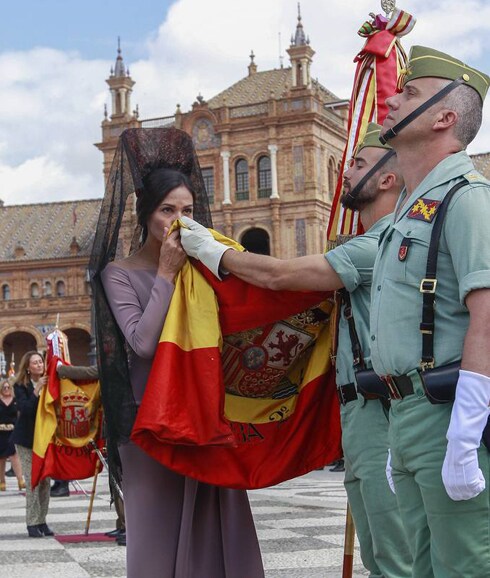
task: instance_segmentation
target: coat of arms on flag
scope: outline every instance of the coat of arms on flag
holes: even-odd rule
[[[47,359],[48,373],[48,384],[41,391],[37,412],[33,446],[32,483],[33,488],[44,478],[51,477],[60,480],[84,479],[94,476],[98,457],[93,453],[92,441],[102,444],[100,437],[102,411],[99,381],[73,383],[70,379],[59,379],[56,370],[58,363],[69,363],[69,358],[66,335],[57,329],[47,337],[48,345]]]
[[[256,488],[271,485],[321,467],[340,456],[340,418],[333,371],[330,366],[330,313],[333,305],[329,293],[274,291],[255,287],[231,275],[221,283],[201,264],[188,262],[176,278],[175,289],[131,438],[154,458],[178,472],[212,484],[236,488]],[[212,231],[215,237],[240,251],[244,248]]]

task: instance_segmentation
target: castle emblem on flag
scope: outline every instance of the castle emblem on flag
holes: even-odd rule
[[[58,417],[58,431],[61,436],[67,438],[81,438],[85,437],[90,433],[91,419],[92,416],[90,399],[82,390],[75,390],[67,393],[61,396],[61,406]]]
[[[419,198],[415,202],[407,216],[411,218],[424,221],[430,223],[434,218],[436,214],[441,201],[428,199]]]

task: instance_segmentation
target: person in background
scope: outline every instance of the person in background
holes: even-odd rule
[[[21,464],[13,443],[11,439],[17,417],[17,409],[11,380],[5,379],[0,384],[0,491],[6,491],[5,471],[7,458],[9,458],[14,472],[17,478],[19,491],[26,488],[22,473]]]
[[[60,379],[68,379],[75,382],[80,380],[85,381],[95,381],[99,379],[98,365],[86,366],[76,366],[59,363],[57,367],[57,374]],[[116,525],[116,529],[105,533],[107,536],[115,538],[118,545],[126,546],[126,535],[124,515],[124,504],[122,499],[112,484],[110,476],[109,479],[110,488],[117,515]],[[60,481],[55,481],[55,483],[51,488],[51,497],[61,495],[69,495],[68,482]]]
[[[15,380],[14,389],[18,415],[12,436],[12,440],[20,459],[26,482],[26,514],[27,532],[30,537],[54,536],[53,532],[46,523],[46,519],[49,505],[50,478],[43,479],[34,490],[31,485],[32,453],[36,415],[41,390],[47,383],[43,358],[37,351],[29,351],[23,355]]]

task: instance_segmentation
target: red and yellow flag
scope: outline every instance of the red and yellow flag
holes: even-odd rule
[[[131,438],[154,458],[173,470],[211,484],[235,488],[257,488],[272,485],[320,467],[340,456],[340,420],[333,373],[330,369],[329,353],[330,294],[309,292],[279,292],[258,288],[231,275],[221,283],[202,264],[188,262],[177,277],[175,290]],[[236,243],[213,232],[218,239],[240,250]]]
[[[100,438],[101,416],[100,385],[98,381],[94,382],[77,381],[76,385],[72,380],[57,378],[56,366],[62,361],[54,355],[48,362],[48,384],[41,391],[37,412],[33,446],[32,481],[33,489],[43,478],[50,477],[60,480],[84,479],[94,476],[97,459],[90,444],[91,440],[102,445]]]
[[[369,122],[382,124],[388,112],[385,100],[396,92],[398,74],[406,66],[406,56],[398,39],[411,31],[417,20],[407,12],[396,7],[389,19],[377,14],[373,21],[365,22],[358,31],[359,36],[366,37],[365,45],[353,61],[357,63],[350,103],[348,121],[348,136],[339,171],[339,176],[331,210],[327,233],[329,249],[337,245],[337,239],[350,235],[356,235],[362,232],[362,226],[358,219],[358,213],[342,207],[340,200],[343,187],[343,176],[346,166],[352,157],[358,143],[364,135]]]

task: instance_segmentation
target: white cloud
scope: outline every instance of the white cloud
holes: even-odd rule
[[[0,122],[0,197],[7,203],[94,197],[102,194],[102,154],[92,145],[99,140],[104,101],[110,106],[109,92],[104,81],[114,61],[110,53],[107,60],[84,60],[78,53],[64,52],[47,47],[0,54],[0,101],[3,107]],[[279,66],[279,32],[285,66],[289,63],[285,52],[296,25],[296,3],[292,0],[250,0],[246,3],[236,0],[176,0],[156,34],[140,41],[147,46],[147,59],[127,63],[135,83],[132,107],[138,102],[142,118],[173,114],[178,102],[186,112],[199,92],[208,99],[246,75],[250,49],[254,51],[259,71]],[[355,32],[373,10],[380,10],[376,0],[356,0],[348,5],[344,0],[302,0],[301,5],[304,28],[316,53],[311,73],[341,98],[350,94],[354,70],[353,58],[364,42]],[[423,0],[399,0],[398,5],[416,16],[419,22],[403,42],[407,51],[412,44],[425,44],[454,54],[470,62],[488,65],[490,17],[490,6],[487,0],[436,0],[430,4]],[[486,121],[470,152],[490,151],[490,103],[485,107]]]
[[[0,164],[0,180],[2,184],[2,194],[5,200],[12,204],[36,203],[48,201],[77,199],[94,197],[93,192],[95,184],[91,179],[90,174],[77,175],[76,180],[65,167],[47,156],[40,156],[31,158],[14,167]]]

